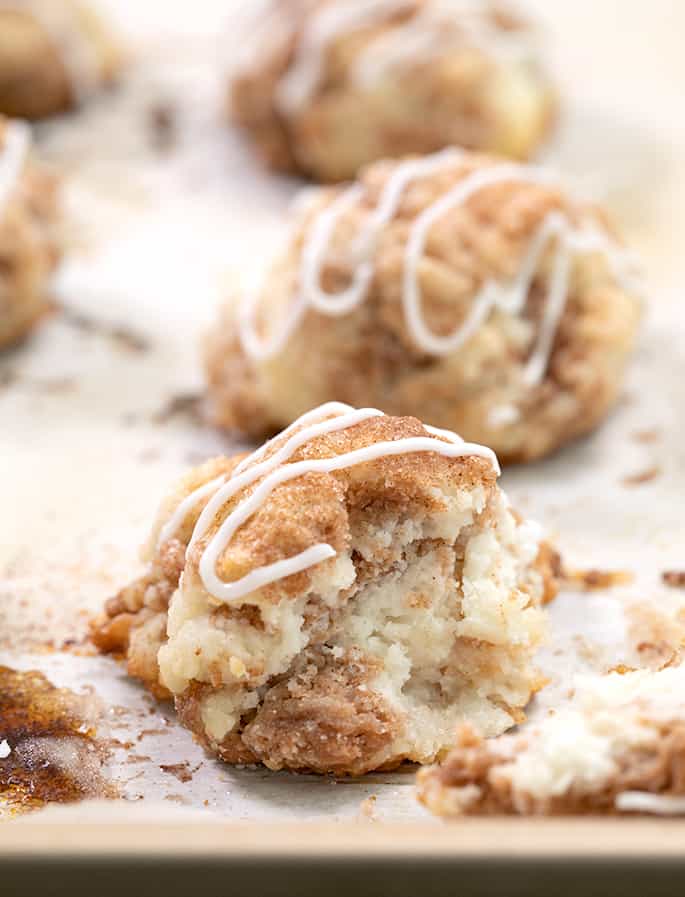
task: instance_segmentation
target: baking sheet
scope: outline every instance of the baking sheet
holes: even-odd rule
[[[138,572],[137,552],[160,500],[174,479],[191,464],[240,446],[228,436],[209,430],[194,415],[192,398],[203,389],[197,345],[227,287],[244,269],[257,268],[280,241],[297,183],[261,172],[239,138],[217,116],[235,43],[234,18],[241,4],[207,0],[193,4],[192,20],[185,3],[104,3],[132,47],[132,67],[122,87],[77,115],[38,128],[39,152],[65,176],[70,252],[54,286],[58,310],[27,345],[0,358],[0,662],[21,669],[39,668],[58,686],[93,686],[107,708],[103,730],[135,748],[114,748],[109,771],[132,814],[187,812],[233,820],[367,820],[436,822],[415,802],[412,770],[348,781],[233,768],[209,761],[168,711],[130,682],[115,661],[61,649],[84,638],[89,616]],[[538,714],[567,696],[576,670],[598,671],[643,662],[638,647],[646,632],[658,631],[666,652],[683,641],[685,593],[662,586],[661,571],[684,568],[685,524],[679,503],[685,483],[682,388],[685,320],[680,293],[678,232],[685,139],[667,112],[673,73],[660,57],[662,82],[651,82],[646,60],[636,72],[629,47],[607,57],[608,3],[598,12],[584,0],[574,5],[533,3],[546,17],[551,49],[567,97],[566,124],[545,155],[578,184],[608,202],[648,264],[650,301],[642,340],[619,407],[599,433],[542,464],[504,472],[503,484],[520,510],[543,523],[571,567],[629,571],[634,580],[615,590],[585,594],[566,591],[551,607],[552,636],[539,661],[550,682],[531,711]],[[150,117],[160,108],[173,110],[177,134],[172,147],[158,147]],[[620,9],[648,37],[661,0],[649,11],[630,1]],[[641,50],[657,55],[672,39],[667,19],[661,19],[662,41]],[[603,79],[579,66],[585,55],[602,63]],[[161,767],[181,763],[191,774],[186,782]],[[649,606],[649,619],[637,618],[633,607]],[[626,481],[652,472],[642,484]]]

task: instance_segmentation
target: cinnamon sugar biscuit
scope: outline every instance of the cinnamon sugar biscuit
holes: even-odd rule
[[[113,81],[121,66],[120,52],[108,30],[89,3],[78,0],[0,0],[0,113],[26,119],[39,119],[65,112],[78,105],[101,87]]]
[[[33,163],[30,157],[30,133],[23,123],[9,121],[0,117],[0,348],[16,343],[28,333],[46,310],[48,283],[59,257],[59,248],[56,232],[57,210],[57,185],[55,180]]]
[[[260,287],[228,303],[208,338],[206,356],[211,406],[216,423],[255,435],[276,431],[313,405],[332,399],[380,407],[390,414],[414,415],[493,447],[504,462],[534,460],[592,429],[606,416],[622,385],[624,369],[634,343],[640,315],[639,283],[634,264],[599,210],[570,198],[550,171],[450,149],[431,156],[374,164],[351,187],[310,191],[308,205],[296,215],[294,235]]]
[[[319,181],[338,181],[353,178],[362,166],[379,159],[435,151],[452,144],[519,158],[528,158],[549,132],[556,108],[556,94],[542,67],[535,35],[529,25],[502,3],[446,0],[274,0],[262,20],[263,38],[256,37],[231,86],[230,103],[234,119],[250,134],[260,155],[275,169],[300,172]]]
[[[554,592],[553,560],[540,542],[536,526],[518,520],[497,485],[498,464],[490,451],[418,422],[332,403],[309,413],[250,457],[214,460],[193,472],[165,502],[146,552],[147,574],[109,602],[93,633],[99,648],[126,656],[130,672],[159,694],[173,695],[181,719],[211,751],[229,763],[261,762],[271,768],[352,774],[393,767],[405,760],[428,763],[448,750],[457,724],[467,719],[493,735],[522,720],[525,706],[541,682],[531,660],[545,628],[541,603]]]
[[[685,814],[685,665],[656,671],[646,670],[578,677],[574,701],[516,735],[505,735],[488,742],[469,724],[460,728],[457,745],[442,765],[419,772],[419,799],[432,811],[443,816],[498,814],[546,815],[638,813]]]

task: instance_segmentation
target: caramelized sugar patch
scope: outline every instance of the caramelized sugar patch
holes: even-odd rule
[[[67,689],[56,687],[38,671],[20,672],[0,665],[0,808],[3,803],[12,814],[39,808],[49,803],[72,803],[88,798],[113,798],[117,796],[116,789],[103,775],[103,765],[107,751],[97,738],[96,725],[101,714],[100,702],[91,694],[78,694]]]

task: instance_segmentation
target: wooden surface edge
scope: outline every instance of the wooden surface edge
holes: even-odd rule
[[[580,819],[569,820],[553,819],[513,819],[465,820],[443,825],[361,823],[300,823],[296,825],[255,823],[125,821],[120,823],[76,823],[28,821],[11,821],[0,824],[0,859],[21,856],[67,856],[85,858],[108,856],[193,858],[200,856],[226,860],[284,856],[300,859],[347,857],[464,860],[516,860],[619,859],[670,860],[685,863],[685,821],[666,819]]]

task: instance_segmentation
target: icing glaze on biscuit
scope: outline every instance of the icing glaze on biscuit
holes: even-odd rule
[[[359,31],[389,24],[400,15],[411,15],[408,20],[373,38],[360,56],[353,72],[353,78],[362,86],[367,86],[399,66],[412,65],[451,49],[458,43],[477,49],[489,56],[511,55],[524,56],[531,54],[529,36],[498,27],[491,16],[489,6],[477,0],[429,0],[419,8],[414,0],[367,0],[363,3],[337,0],[324,6],[311,17],[300,40],[293,63],[280,82],[276,95],[278,110],[285,115],[295,115],[305,106],[320,85],[328,51],[335,42]]]
[[[499,467],[494,453],[486,447],[465,442],[455,434],[429,427],[424,428],[429,435],[382,442],[329,458],[288,462],[297,450],[320,436],[350,428],[373,417],[383,417],[383,412],[373,409],[355,409],[335,401],[309,412],[293,424],[279,438],[292,434],[279,448],[263,460],[267,445],[243,461],[228,479],[221,477],[201,487],[183,500],[162,530],[160,542],[168,541],[183,523],[189,511],[210,494],[214,493],[199,516],[189,546],[189,551],[206,536],[222,508],[242,490],[261,480],[253,492],[241,499],[203,548],[199,571],[204,588],[219,601],[232,602],[257,589],[307,569],[335,556],[337,552],[326,542],[311,546],[295,556],[255,569],[235,582],[223,582],[216,572],[217,562],[236,532],[258,509],[276,487],[288,481],[312,472],[331,472],[399,454],[434,452],[450,458],[477,456],[486,458],[499,474]]]
[[[523,370],[524,383],[532,386],[540,383],[545,376],[558,327],[568,298],[572,261],[578,255],[597,253],[604,255],[616,280],[626,291],[635,287],[636,266],[632,258],[592,221],[575,224],[565,212],[554,209],[546,215],[530,239],[516,276],[510,281],[486,280],[473,299],[469,315],[453,332],[442,337],[430,331],[422,313],[418,271],[432,227],[444,216],[464,205],[482,191],[505,184],[520,183],[554,187],[555,175],[545,169],[513,163],[497,163],[466,175],[430,205],[412,223],[403,257],[402,307],[411,338],[420,349],[435,357],[456,352],[473,336],[496,308],[517,317],[523,314],[532,284],[547,250],[554,245],[555,251],[544,311],[535,346]],[[321,286],[321,276],[331,239],[340,220],[364,199],[365,189],[360,183],[350,186],[316,216],[303,245],[297,294],[281,327],[267,339],[260,338],[254,326],[258,292],[247,295],[240,312],[240,337],[245,352],[254,360],[263,362],[279,354],[309,308],[332,317],[350,313],[366,299],[374,276],[374,256],[378,240],[384,228],[395,218],[409,184],[455,167],[466,157],[465,152],[451,148],[430,156],[400,163],[388,180],[375,207],[349,249],[356,261],[350,285],[339,293],[326,293]]]

